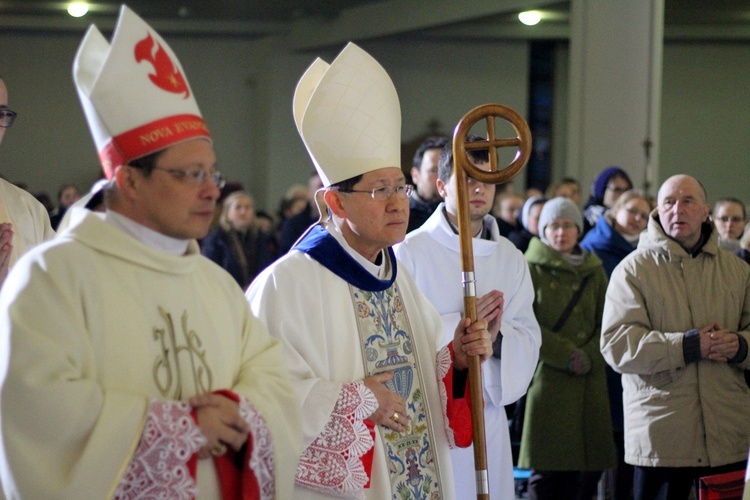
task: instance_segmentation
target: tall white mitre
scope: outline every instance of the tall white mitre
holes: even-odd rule
[[[73,79],[106,176],[110,178],[117,167],[132,160],[158,151],[178,142],[198,137],[210,138],[210,134],[203,119],[184,72],[175,54],[160,35],[124,4],[121,8],[111,45],[94,25],[90,26],[78,49],[73,66]]]
[[[294,95],[293,112],[298,131],[312,159],[324,185],[328,186],[371,171],[387,167],[401,167],[401,117],[400,106],[396,90],[389,76],[378,62],[358,46],[350,42],[330,65],[318,58],[310,66],[299,81]]]

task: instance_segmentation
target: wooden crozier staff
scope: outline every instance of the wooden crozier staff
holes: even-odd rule
[[[510,180],[524,168],[530,156],[532,144],[530,131],[527,124],[517,112],[510,108],[496,104],[486,104],[472,109],[460,120],[454,131],[453,144],[454,171],[457,191],[457,214],[462,263],[462,280],[464,291],[465,316],[473,321],[477,319],[476,300],[476,282],[474,272],[473,248],[470,222],[469,205],[468,176],[483,183],[499,184]],[[489,494],[484,417],[483,384],[479,357],[472,355],[469,359],[469,376],[477,498],[489,500]],[[470,160],[466,151],[488,149],[490,164],[490,171],[480,170]],[[499,139],[495,138],[495,117],[501,118],[511,123],[517,134],[514,138]],[[518,150],[513,161],[502,170],[498,170],[497,148],[515,146]],[[487,133],[487,141],[471,142],[467,140],[470,129],[482,118],[486,119]]]

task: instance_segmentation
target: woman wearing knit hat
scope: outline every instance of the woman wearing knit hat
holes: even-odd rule
[[[599,351],[599,338],[607,279],[599,258],[581,249],[577,242],[583,228],[583,217],[577,206],[567,198],[555,198],[544,204],[539,221],[540,239],[532,239],[526,254],[535,291],[534,310],[542,330],[542,344],[539,363],[527,396],[527,405],[518,467],[532,469],[529,485],[529,499],[592,498],[602,471],[615,465],[615,456],[605,374],[605,363]]]
[[[622,169],[613,165],[603,170],[595,179],[592,184],[591,195],[586,203],[584,207],[584,235],[597,223],[599,216],[612,207],[619,197],[625,192],[633,188],[633,185],[627,173]]]

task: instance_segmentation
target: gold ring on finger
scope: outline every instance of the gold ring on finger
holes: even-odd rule
[[[220,442],[211,447],[210,452],[212,455],[217,457],[225,454],[227,450],[227,447],[222,443]]]
[[[398,412],[394,412],[392,419],[394,422],[398,422],[399,418],[399,416]]]

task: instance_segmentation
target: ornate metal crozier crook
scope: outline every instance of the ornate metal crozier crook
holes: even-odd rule
[[[530,156],[532,144],[531,134],[527,124],[517,112],[510,108],[496,104],[485,104],[472,109],[460,120],[454,131],[453,138],[453,147],[454,169],[457,192],[457,213],[462,263],[462,280],[464,292],[465,316],[473,321],[477,320],[476,299],[476,287],[469,207],[468,176],[482,183],[498,184],[510,180],[524,168]],[[477,498],[488,500],[489,496],[484,418],[483,386],[480,359],[476,356],[469,356],[469,376]],[[467,151],[488,149],[490,164],[490,171],[481,170],[470,161]],[[510,122],[518,137],[502,139],[495,138],[495,116]],[[502,170],[498,170],[497,148],[514,147],[518,150],[513,161]],[[482,118],[486,119],[487,141],[468,141],[468,135],[472,127]]]

